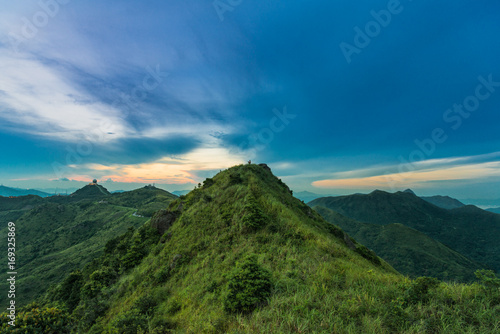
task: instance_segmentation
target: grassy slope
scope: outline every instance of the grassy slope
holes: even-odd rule
[[[417,289],[415,284],[397,273],[383,261],[378,265],[348,248],[340,230],[328,223],[303,203],[291,196],[288,188],[262,167],[251,165],[233,167],[217,175],[201,189],[197,189],[172,203],[171,210],[182,207],[182,214],[158,244],[152,246],[152,251],[140,264],[109,287],[104,287],[91,305],[106,305],[91,333],[124,332],[138,318],[147,319],[146,332],[155,333],[155,324],[164,323],[179,333],[401,333],[434,332],[447,328],[452,332],[470,333],[481,332],[488,333],[498,328],[498,307],[483,299],[480,286],[449,285],[443,284],[432,294]],[[239,260],[250,254],[256,254],[260,265],[271,272],[273,286],[272,293],[267,302],[249,315],[227,314],[222,307],[229,275]],[[266,217],[265,226],[254,232],[246,230],[242,217],[246,214],[250,192],[255,196]],[[148,312],[141,314],[136,308],[144,309],[145,299],[151,306]],[[92,307],[81,304],[80,311],[93,312]]]
[[[64,204],[52,203],[51,200],[68,201],[68,198],[47,198],[39,206],[27,211],[3,211],[3,213],[22,212],[22,216],[13,219],[16,223],[17,270],[19,274],[17,302],[22,305],[44,293],[49,286],[59,281],[75,268],[81,267],[101,254],[103,247],[107,240],[122,234],[130,227],[137,227],[142,225],[149,219],[133,216],[134,212],[149,206],[164,206],[169,204],[173,196],[163,190],[162,196],[156,191],[140,189],[121,194],[116,205],[108,203],[98,203],[97,198],[91,196],[94,200],[84,199],[84,193],[80,192],[79,196],[72,199],[71,203]],[[33,204],[33,198],[27,197],[24,204],[18,199],[12,199],[13,203],[4,205],[4,208],[16,208]],[[6,240],[6,224],[9,220],[2,221],[2,228],[0,232],[0,240]],[[3,307],[7,301],[5,294],[0,294],[0,306]],[[2,281],[0,285],[0,291],[7,291],[7,285]],[[6,267],[6,260],[2,257],[0,263],[1,267]],[[94,186],[98,193],[104,194]],[[92,193],[84,190],[87,195]]]
[[[361,243],[373,250],[400,272],[411,277],[430,276],[438,278],[442,280],[463,282],[475,280],[474,272],[483,267],[437,241],[416,230],[401,224],[378,225],[359,222],[343,216],[336,212],[316,205],[314,209],[322,215],[327,221],[335,223]]]
[[[343,215],[361,222],[382,225],[399,223],[415,229],[448,246],[465,256],[476,262],[484,264],[495,270],[500,271],[500,221],[500,216],[491,213],[472,206],[466,206],[452,210],[448,210],[437,207],[423,200],[412,194],[399,192],[392,194],[381,191],[375,191],[368,195],[356,195],[336,197],[327,197],[314,200],[308,204],[314,206],[318,205],[336,211]]]

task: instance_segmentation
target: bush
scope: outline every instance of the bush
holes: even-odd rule
[[[134,306],[138,311],[141,314],[147,315],[149,316],[153,314],[155,309],[157,305],[157,301],[154,297],[147,295],[145,295],[140,297],[135,301]]]
[[[104,267],[103,269],[96,270],[90,275],[89,280],[81,289],[81,298],[88,300],[94,298],[101,293],[102,289],[111,285],[114,280],[117,276],[113,269],[108,267]]]
[[[493,290],[498,289],[500,288],[500,280],[495,274],[493,270],[476,270],[475,275],[483,286],[489,290]]]
[[[64,302],[68,308],[69,312],[72,312],[80,302],[80,297],[81,289],[84,283],[83,274],[78,270],[69,274],[64,280],[61,284],[59,289],[56,295],[56,299],[60,300]]]
[[[49,308],[51,307],[40,308],[37,304],[33,303],[27,306],[16,315],[15,326],[11,326],[7,323],[12,320],[8,318],[6,313],[2,313],[0,316],[0,333],[18,333],[22,334],[43,333],[55,333],[62,334],[71,332],[72,320],[68,313],[57,308]]]
[[[366,247],[362,245],[359,245],[355,250],[356,252],[366,259],[373,263],[377,265],[381,265],[381,262],[377,255]]]
[[[431,277],[419,277],[413,281],[410,286],[406,292],[406,302],[409,304],[415,304],[419,302],[427,302],[430,298],[430,290],[437,287],[440,282],[438,279]]]
[[[246,257],[241,263],[240,262],[230,276],[227,285],[227,291],[223,301],[225,311],[229,313],[250,313],[258,306],[265,303],[267,298],[271,295],[271,274],[265,269],[258,265],[257,260],[255,255]]]
[[[242,219],[243,228],[248,231],[254,231],[264,226],[266,222],[266,218],[263,212],[253,194],[250,194],[247,199],[247,203],[245,206],[245,213]]]
[[[171,267],[166,266],[164,267],[162,267],[154,276],[156,282],[159,283],[163,283],[167,282],[171,275],[170,268]]]
[[[119,331],[116,331],[121,334],[137,334],[140,330],[144,330],[148,328],[148,320],[146,316],[140,313],[134,309],[120,315],[113,321],[112,326]]]
[[[182,309],[182,304],[175,298],[169,302],[169,303],[167,307],[167,314],[171,316],[175,315],[178,312]]]

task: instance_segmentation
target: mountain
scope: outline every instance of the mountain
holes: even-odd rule
[[[161,189],[147,187],[119,194],[111,195],[103,186],[87,185],[70,196],[56,196],[45,198],[34,196],[28,196],[13,198],[0,198],[0,217],[16,214],[15,219],[1,220],[0,238],[7,240],[7,221],[14,221],[16,225],[16,234],[20,237],[16,238],[17,271],[23,274],[18,277],[18,293],[16,300],[22,304],[44,293],[50,285],[58,282],[70,272],[100,256],[107,240],[124,233],[130,228],[139,228],[149,219],[146,215],[152,216],[151,211],[166,206],[177,197]],[[0,294],[0,306],[4,306],[7,301],[5,294]],[[0,289],[7,289],[7,283],[0,282]],[[0,265],[6,266],[6,260],[2,257]]]
[[[164,208],[166,204],[170,203],[178,197],[162,189],[157,188],[153,186],[145,186],[145,187],[131,191],[111,194],[113,195],[105,200],[112,204],[130,207],[139,207],[137,214],[150,217],[157,211]]]
[[[470,198],[466,199],[462,199],[461,201],[468,204],[472,204],[481,207],[487,207],[485,208],[492,207],[500,207],[500,199],[481,199]]]
[[[311,192],[305,191],[300,192],[294,193],[294,196],[299,199],[307,203],[315,199],[322,197],[324,197],[324,195],[316,194]]]
[[[403,192],[389,193],[377,190],[367,195],[356,195],[320,198],[309,203],[310,206],[322,206],[337,212],[343,215],[361,222],[379,225],[385,225],[398,223],[417,230],[438,241],[476,262],[484,264],[493,269],[500,271],[500,225],[500,216],[469,205],[450,210],[440,208],[412,194]]]
[[[37,190],[33,189],[26,189],[12,188],[1,185],[0,186],[0,196],[6,197],[15,196],[19,196],[34,195],[42,197],[45,197],[52,196],[51,194]]]
[[[178,191],[174,191],[171,193],[177,196],[182,196],[187,194],[192,190],[176,190]]]
[[[94,198],[102,198],[111,195],[111,194],[107,189],[100,185],[96,184],[89,184],[69,195],[69,197],[73,200],[87,199]]]
[[[421,196],[422,199],[441,208],[448,209],[454,209],[459,208],[464,206],[466,205],[456,199],[452,198],[448,196],[433,196],[427,197]]]
[[[479,269],[484,269],[484,266],[472,261],[464,256],[439,242],[416,230],[398,223],[382,225],[363,223],[343,216],[335,211],[319,206],[312,207],[328,221],[336,224],[361,243],[373,250],[397,270],[402,273],[411,277],[429,276],[448,281],[469,282],[475,280],[474,272]]]
[[[491,208],[485,210],[491,212],[495,213],[500,214],[500,208],[496,207],[498,208]]]
[[[107,241],[102,255],[79,270],[75,270],[37,302],[37,309],[19,310],[20,325],[35,326],[34,316],[43,326],[59,333],[74,331],[89,333],[277,333],[375,333],[462,332],[465,324],[470,332],[491,332],[495,330],[494,311],[488,311],[495,299],[478,285],[448,285],[429,278],[410,280],[402,276],[372,252],[357,242],[292,195],[290,189],[265,166],[248,164],[230,168],[203,182],[202,186],[175,200],[153,216],[151,220],[134,231],[130,230]],[[37,316],[50,313],[53,320]]]

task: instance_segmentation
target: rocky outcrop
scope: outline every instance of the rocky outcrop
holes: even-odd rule
[[[270,172],[272,172],[271,169],[267,164],[262,163],[258,165],[261,167],[262,167]]]
[[[180,211],[159,210],[152,218],[151,221],[151,226],[158,231],[159,234],[162,235],[170,228],[180,215]]]

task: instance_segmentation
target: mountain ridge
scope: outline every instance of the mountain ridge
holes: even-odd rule
[[[310,206],[323,206],[355,220],[365,223],[383,225],[394,223],[400,223],[417,230],[451,248],[472,260],[485,265],[496,270],[500,270],[500,246],[496,240],[500,239],[500,217],[494,214],[470,205],[449,210],[438,207],[410,193],[397,192],[393,194],[381,191],[376,191],[366,195],[355,195],[323,198],[315,200],[309,203]],[[471,229],[471,222],[475,224]]]

